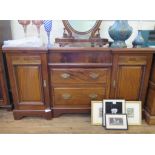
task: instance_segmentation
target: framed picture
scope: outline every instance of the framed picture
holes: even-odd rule
[[[102,108],[103,110],[102,105],[102,101],[91,101],[91,121],[92,125],[102,125]]]
[[[113,130],[128,130],[128,128],[127,115],[125,114],[106,114],[105,119],[106,129]]]
[[[103,100],[103,116],[102,123],[104,127],[105,125],[105,114],[122,114],[126,112],[125,107],[125,100]]]
[[[131,125],[141,125],[142,123],[142,108],[141,103],[142,105],[141,101],[126,101],[126,112],[128,120],[128,124]]]

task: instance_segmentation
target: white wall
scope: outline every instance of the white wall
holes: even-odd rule
[[[129,21],[129,25],[133,27],[133,32],[131,36],[126,42],[128,46],[131,46],[133,41],[137,34],[137,30],[139,29],[146,30],[153,30],[155,26],[155,21]],[[61,21],[62,20],[54,20],[53,22],[53,26],[51,34],[51,42],[54,43],[55,38],[58,37],[62,37],[63,31],[63,25]],[[24,38],[24,32],[22,27],[18,22],[17,20],[12,20],[11,22],[11,26],[13,39],[17,39]],[[109,38],[107,39],[111,40],[110,35],[109,37],[108,30],[109,26],[110,26],[115,22],[113,21],[103,21],[100,28],[101,30],[101,37],[105,38]],[[27,27],[27,36],[37,36],[37,31],[35,26],[31,24]],[[47,43],[47,38],[46,33],[43,26],[41,26],[41,38],[43,42],[43,43]]]

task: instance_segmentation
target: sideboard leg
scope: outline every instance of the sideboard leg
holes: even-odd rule
[[[45,112],[45,114],[44,118],[48,120],[51,120],[52,118],[52,112],[51,111],[49,112]]]
[[[19,113],[13,112],[14,120],[19,120],[23,118],[25,116],[23,116]]]

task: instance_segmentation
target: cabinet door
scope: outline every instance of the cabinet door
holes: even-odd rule
[[[114,68],[115,74],[114,82],[115,88],[115,98],[122,98],[126,100],[141,100],[144,104],[148,83],[149,75],[152,58],[152,55],[141,55],[131,54],[129,55],[116,55],[114,59],[114,61],[116,65]]]
[[[24,55],[16,56],[18,55],[14,55],[12,56],[7,56],[7,57],[9,64],[9,73],[11,84],[13,97],[14,103],[16,108],[24,109],[29,108],[41,109],[43,108],[49,103],[48,98],[47,88],[47,84],[46,82],[48,81],[47,76],[46,69],[46,65],[43,60],[44,59],[40,55],[34,56],[35,55],[30,56]]]
[[[119,66],[118,71],[118,83],[117,88],[116,95],[118,98],[122,98],[128,100],[138,100],[140,96],[141,91],[141,87],[143,79],[144,73],[144,67],[140,66]]]

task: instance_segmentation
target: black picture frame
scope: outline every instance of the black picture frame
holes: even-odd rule
[[[106,118],[105,121],[105,129],[108,130],[128,130],[128,123],[127,114],[106,114],[105,117]],[[113,128],[111,127],[112,128],[107,127],[109,126],[109,123],[106,122],[108,122],[108,118],[111,117],[112,117],[116,119],[117,118],[123,117],[122,118],[125,122],[124,124],[124,121],[122,126],[120,123],[120,121],[114,124],[113,123]],[[115,127],[118,126],[117,128]],[[124,126],[126,127],[121,127]]]
[[[103,110],[103,114],[102,112],[103,117],[102,122],[102,126],[105,126],[105,115],[108,114],[112,114],[112,110],[111,112],[112,108],[114,110],[113,114],[124,114],[126,110],[125,107],[125,100],[123,99],[105,99],[107,100],[103,100],[103,106],[102,104]]]

